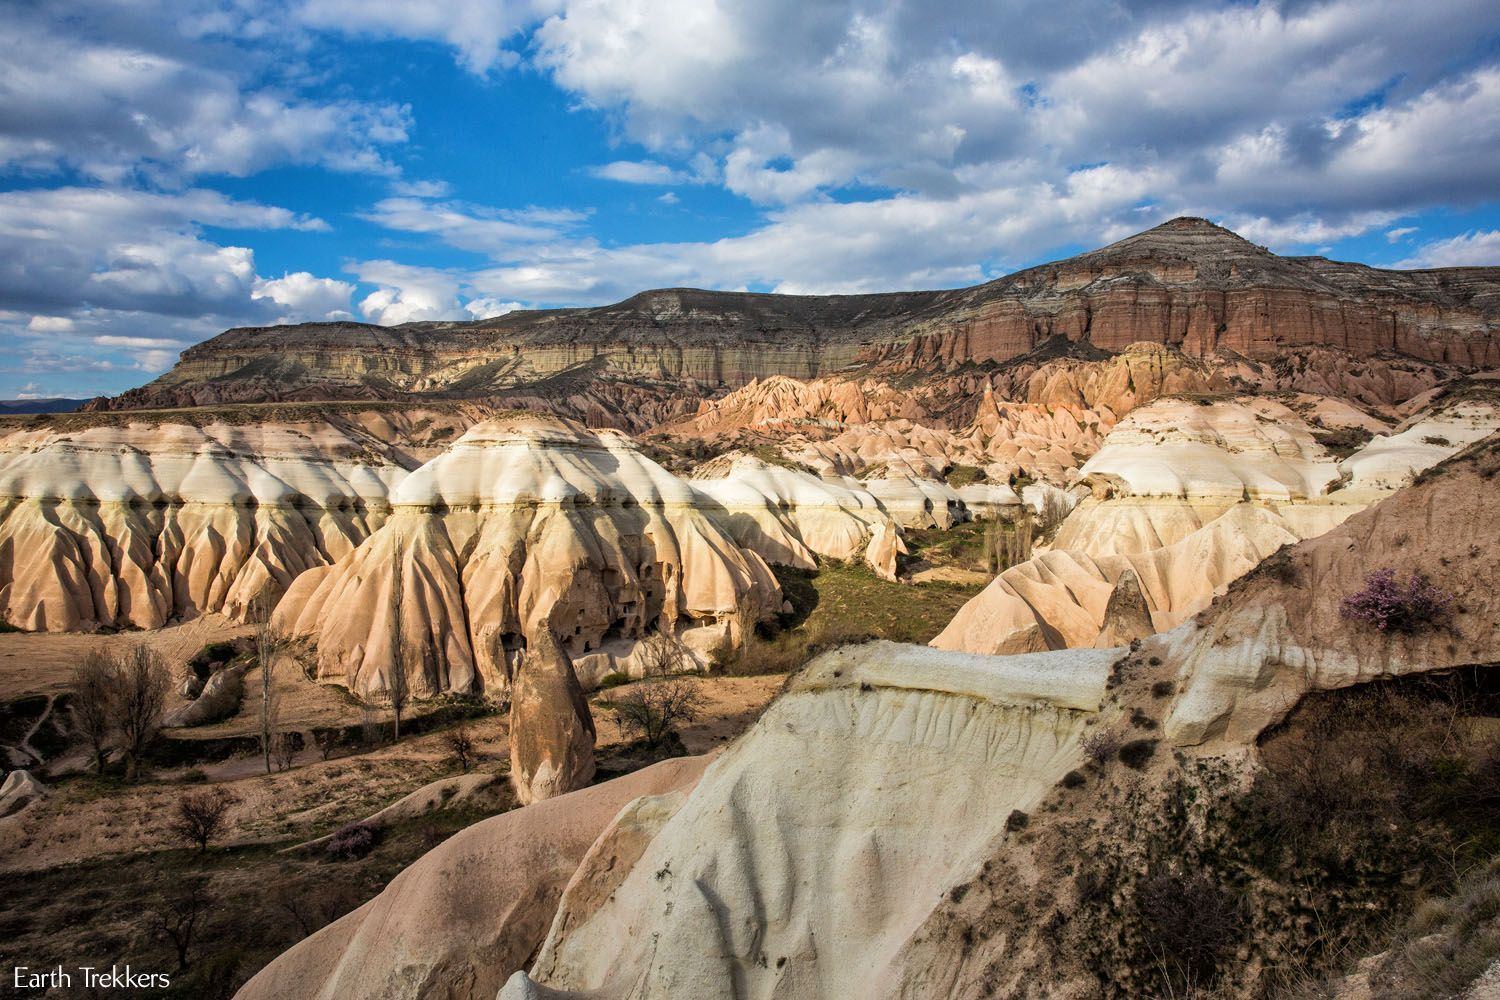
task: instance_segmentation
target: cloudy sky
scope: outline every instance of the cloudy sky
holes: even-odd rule
[[[1492,0],[1354,0],[1214,3],[1188,0],[1040,0],[833,2],[818,0],[138,0],[7,0],[0,16],[0,382],[0,397],[114,393],[165,371],[182,348],[230,326],[346,317],[380,324],[493,316],[513,308],[610,302],[647,287],[683,285],[802,293],[966,285],[1118,238],[1178,214],[1203,214],[1281,252],[1319,253],[1383,265],[1500,264],[1500,6]]]

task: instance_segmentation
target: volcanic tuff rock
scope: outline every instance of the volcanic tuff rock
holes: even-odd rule
[[[1016,360],[1056,338],[1112,352],[1141,341],[1174,346],[1195,357],[1230,351],[1253,360],[1273,360],[1296,348],[1334,348],[1360,359],[1384,353],[1473,368],[1500,365],[1500,272],[1488,267],[1398,273],[1313,258],[1280,258],[1203,219],[1177,219],[1108,247],[967,289],[854,296],[789,296],[674,289],[645,292],[614,306],[516,313],[472,323],[424,323],[388,328],[346,323],[232,330],[186,351],[177,367],[151,384],[92,406],[110,408],[195,405],[240,400],[331,398],[396,398],[410,394],[497,397],[504,405],[538,407],[582,419],[639,429],[691,412],[694,401],[777,374],[807,380],[859,362],[921,370]]]
[[[1358,423],[1361,416],[1320,400],[1293,397],[1285,402],[1271,399],[1199,400],[1162,399],[1129,415],[1081,471],[1095,492],[1063,521],[1050,550],[1006,570],[961,610],[932,644],[938,648],[999,653],[1111,644],[1142,631],[1167,631],[1208,605],[1216,593],[1285,545],[1323,534],[1404,482],[1422,468],[1456,451],[1465,442],[1500,427],[1500,407],[1456,397],[1412,425],[1450,428],[1454,440],[1413,451],[1388,444],[1413,435],[1380,436],[1340,465],[1314,438],[1302,412],[1326,422]],[[1378,480],[1372,471],[1345,484],[1349,469],[1388,469],[1380,455],[1402,455],[1397,474]],[[1134,584],[1150,618],[1122,629],[1120,614],[1135,604]]]
[[[569,659],[546,620],[528,636],[531,644],[515,665],[512,682],[509,740],[512,785],[521,804],[547,799],[586,786],[594,777],[595,765],[593,754],[596,730],[580,684]]]
[[[905,552],[897,522],[861,484],[821,479],[803,470],[769,464],[751,455],[733,453],[714,459],[695,470],[690,481],[694,490],[712,499],[720,508],[713,513],[739,544],[759,554],[770,563],[815,570],[817,556],[846,561],[862,558],[884,579],[896,580],[898,555]]]
[[[1080,764],[1079,740],[1100,704],[1114,650],[993,659],[876,642],[824,654],[804,669],[751,729],[711,764],[690,794],[651,812],[649,826],[622,840],[602,836],[585,858],[563,899],[529,977],[566,997],[639,998],[762,996],[843,997],[882,995],[890,957],[1003,829],[1011,810],[1031,810],[1064,773]],[[507,1000],[527,996],[526,977],[518,973],[500,995]]]
[[[1006,924],[981,934],[955,915],[993,881],[1036,883],[1053,875],[1026,863],[1029,831],[1054,821],[1041,805],[1067,771],[1082,766],[1084,734],[1127,725],[1128,706],[1107,702],[1107,679],[1126,651],[1078,649],[999,658],[876,643],[829,652],[809,665],[755,724],[696,779],[625,792],[622,782],[655,780],[654,770],[491,819],[437,848],[368,905],[295,947],[245,988],[246,1000],[291,988],[326,995],[491,997],[498,981],[535,953],[531,968],[506,982],[501,998],[586,997],[601,1000],[688,996],[965,997],[1048,966],[1049,928]],[[1170,680],[1164,735],[1193,755],[1216,753],[1242,764],[1259,733],[1285,716],[1304,692],[1420,670],[1494,661],[1500,602],[1492,586],[1500,553],[1473,540],[1500,537],[1500,508],[1489,501],[1500,466],[1500,439],[1490,437],[1320,538],[1300,543],[1277,557],[1286,563],[1245,576],[1197,619],[1145,642],[1135,661],[1158,657],[1157,676]],[[1442,630],[1412,635],[1382,634],[1341,617],[1339,601],[1395,553],[1455,595],[1453,620]],[[620,806],[614,818],[574,827],[573,806],[608,795]],[[1009,818],[1017,810],[1030,816],[1028,833],[1018,836]],[[557,830],[572,862],[547,856]]]
[[[158,628],[171,618],[220,611],[241,618],[257,600],[274,603],[294,577],[309,567],[329,564],[352,550],[385,518],[388,489],[435,449],[433,438],[457,432],[471,420],[465,412],[358,410],[321,406],[240,409],[131,416],[81,415],[7,420],[0,438],[0,616],[21,628],[56,631],[108,627]]]
[[[368,696],[390,691],[392,671],[401,669],[413,694],[504,692],[510,688],[518,657],[546,630],[556,634],[586,687],[613,670],[631,671],[636,641],[655,628],[672,633],[704,657],[720,644],[738,645],[749,627],[780,610],[780,589],[763,559],[738,547],[711,516],[704,497],[640,453],[628,438],[614,431],[593,432],[558,419],[530,415],[499,418],[471,427],[451,448],[404,479],[390,495],[391,514],[378,531],[332,566],[317,567],[298,578],[276,610],[276,619],[294,633],[317,637],[317,675]]]
[[[1213,740],[1243,741],[1279,719],[1306,691],[1339,687],[1417,671],[1496,662],[1500,620],[1500,544],[1500,507],[1494,503],[1496,477],[1500,475],[1500,433],[1494,433],[1424,473],[1419,480],[1323,534],[1286,551],[1283,564],[1250,574],[1231,587],[1213,608],[1165,638],[1185,680],[1163,727],[1166,735],[1183,745]],[[1409,633],[1385,633],[1342,617],[1342,598],[1362,589],[1370,572],[1395,562],[1403,575],[1420,572],[1454,597],[1452,615],[1435,627]]]

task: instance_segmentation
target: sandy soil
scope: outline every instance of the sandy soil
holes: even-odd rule
[[[92,635],[73,633],[0,633],[0,702],[31,694],[56,695],[67,690],[72,669],[81,657],[96,649],[120,649],[144,642],[163,655],[173,670],[179,672],[204,645],[250,634],[250,627],[236,624],[215,613],[186,623],[148,632],[126,632]]]
[[[198,766],[210,782],[230,788],[239,798],[224,843],[293,842],[308,839],[370,814],[430,781],[458,772],[439,732],[405,738],[398,744],[323,762],[315,749],[302,752],[291,770],[267,775],[258,754]],[[101,856],[179,847],[169,829],[172,808],[187,786],[180,782],[190,768],[158,772],[139,786],[119,786],[81,775],[54,784],[47,799],[0,823],[0,872],[34,871]],[[695,755],[721,746],[748,727],[783,686],[785,676],[699,678],[705,696],[700,718],[680,728],[685,744]],[[61,690],[65,659],[94,643],[117,641],[124,637],[5,635],[12,658],[0,658],[0,686],[14,693]],[[336,692],[287,672],[282,703],[285,726],[359,722],[360,709]],[[501,714],[468,723],[482,755],[478,770],[501,771],[508,766],[508,723]],[[224,630],[185,638],[174,629],[139,635],[183,662],[204,643],[234,633]],[[593,706],[601,755],[624,740],[612,713],[599,698],[618,699],[631,689],[625,685],[597,695]],[[204,737],[253,733],[257,727],[254,703],[248,696],[240,713],[222,723],[191,732]],[[258,673],[247,675],[247,689],[254,693]]]

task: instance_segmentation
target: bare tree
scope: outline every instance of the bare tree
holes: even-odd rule
[[[178,801],[170,830],[184,840],[197,844],[200,854],[205,852],[209,841],[216,837],[224,828],[229,810],[239,802],[239,798],[230,790],[220,787],[185,793]]]
[[[280,691],[275,670],[278,660],[291,644],[289,636],[272,626],[269,602],[262,597],[257,597],[252,607],[251,616],[255,624],[253,639],[257,662],[260,668],[259,737],[265,771],[269,774],[272,769],[272,757],[279,733]]]
[[[139,775],[140,762],[146,748],[159,731],[171,682],[171,674],[160,656],[144,644],[137,644],[124,653],[114,665],[113,676],[114,695],[112,699],[120,741],[120,748],[126,758],[126,780],[135,781]]]
[[[317,885],[280,885],[277,889],[274,898],[278,907],[290,917],[305,938],[351,910],[360,903],[358,897],[349,887],[336,883]]]
[[[282,771],[289,770],[294,766],[296,754],[301,750],[301,739],[296,733],[283,731],[276,734],[274,741],[274,759],[278,770]]]
[[[382,740],[383,724],[380,718],[380,714],[375,707],[367,704],[361,704],[360,709],[360,738],[361,746],[367,749],[378,744]]]
[[[386,694],[393,712],[393,740],[399,742],[402,712],[409,699],[409,686],[407,671],[409,657],[405,645],[402,613],[403,583],[402,567],[398,553],[393,572],[392,599],[392,638],[393,662],[387,678]]]
[[[460,718],[457,724],[444,734],[444,742],[452,758],[458,762],[463,773],[467,773],[478,756],[475,742],[464,718]]]
[[[339,731],[334,728],[314,730],[314,742],[323,761],[328,761],[336,750],[339,738]]]
[[[168,939],[176,950],[179,969],[187,968],[188,956],[195,934],[212,910],[212,900],[206,880],[201,877],[190,876],[182,880],[175,891],[161,895],[151,916],[152,925],[159,935]]]
[[[73,670],[70,710],[74,727],[82,736],[89,746],[91,758],[98,774],[104,773],[115,727],[114,698],[114,669],[110,660],[100,650],[90,651]]]
[[[655,632],[643,640],[638,657],[646,676],[615,704],[616,721],[623,731],[653,746],[660,746],[675,729],[676,723],[695,719],[702,705],[702,695],[696,679],[683,675],[694,665],[691,656],[680,642],[663,632]]]

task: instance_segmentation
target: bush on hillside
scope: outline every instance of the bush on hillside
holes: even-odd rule
[[[368,855],[378,840],[379,832],[375,827],[364,823],[355,823],[346,826],[337,831],[327,843],[327,850],[330,856],[339,860],[357,860]]]
[[[1452,595],[1433,586],[1424,575],[1413,573],[1405,585],[1397,581],[1394,568],[1385,567],[1368,575],[1363,589],[1344,598],[1341,607],[1343,617],[1370,625],[1382,632],[1414,633],[1435,627],[1445,619],[1451,608]]]

